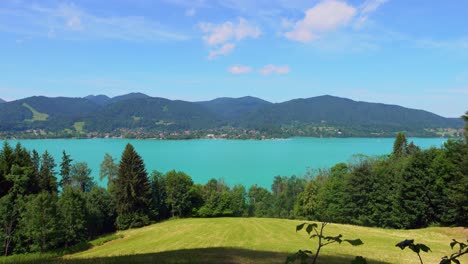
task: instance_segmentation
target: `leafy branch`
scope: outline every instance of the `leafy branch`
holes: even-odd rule
[[[468,245],[462,242],[458,242],[457,240],[453,239],[453,240],[450,244],[450,246],[453,250],[456,245],[460,246],[459,247],[458,252],[456,252],[450,255],[450,257],[446,256],[443,257],[440,263],[441,264],[448,264],[452,263],[452,262],[456,264],[460,264],[460,261],[456,258],[458,258],[463,255],[468,253]]]
[[[343,236],[340,234],[337,236],[324,236],[323,231],[328,223],[322,222],[320,226],[315,223],[305,223],[301,224],[296,227],[296,232],[297,232],[305,228],[305,230],[311,238],[318,238],[318,245],[317,250],[314,255],[313,252],[309,250],[300,250],[296,253],[292,255],[287,257],[286,263],[293,263],[297,260],[301,260],[301,263],[306,263],[307,258],[311,257],[313,254],[312,264],[315,264],[319,255],[321,248],[330,244],[335,243],[341,244],[343,241],[348,243],[354,246],[358,246],[364,243],[359,239],[349,240],[351,239],[342,239]],[[366,263],[366,260],[362,257],[357,257],[352,263],[359,264]]]
[[[409,239],[411,240],[406,239],[406,240],[400,242],[395,245],[397,247],[401,248],[402,250],[406,248],[407,247],[409,248],[418,255],[419,259],[421,264],[423,264],[423,262],[420,253],[422,251],[426,252],[431,251],[429,247],[423,244],[414,244],[414,239]]]

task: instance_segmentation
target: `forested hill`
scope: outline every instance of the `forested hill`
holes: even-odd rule
[[[445,118],[423,110],[416,110],[394,105],[362,102],[327,95],[303,99],[296,99],[281,103],[273,103],[257,98],[249,96],[238,98],[218,98],[210,101],[192,102],[153,97],[140,93],[131,93],[111,98],[105,95],[90,95],[83,98],[76,98],[35,96],[0,104],[0,136],[11,136],[32,131],[41,130],[44,137],[49,135],[62,136],[66,134],[74,136],[90,133],[97,135],[101,133],[135,133],[144,137],[145,133],[160,133],[157,131],[169,131],[176,134],[182,132],[189,135],[193,131],[203,131],[193,137],[201,137],[209,132],[232,133],[249,130],[267,137],[316,136],[393,136],[398,131],[406,131],[415,136],[436,136],[447,131],[455,131],[463,126],[462,120],[457,118]]]

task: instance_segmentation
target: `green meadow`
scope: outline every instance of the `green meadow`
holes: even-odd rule
[[[300,249],[309,249],[315,252],[317,240],[309,239],[305,231],[295,232],[295,227],[303,221],[292,220],[261,218],[190,218],[171,220],[141,228],[118,232],[114,239],[106,243],[96,243],[89,245],[89,249],[80,252],[59,257],[34,255],[35,256],[15,256],[0,260],[5,262],[50,263],[284,263],[286,256]],[[417,256],[408,249],[404,250],[397,248],[395,244],[405,239],[413,238],[416,243],[423,243],[429,246],[433,252],[422,253],[422,257],[425,263],[439,263],[441,257],[452,252],[449,245],[452,239],[464,240],[468,239],[468,229],[462,228],[433,227],[415,230],[399,230],[363,227],[350,225],[329,224],[324,231],[325,235],[336,235],[341,234],[346,238],[352,239],[359,238],[363,241],[365,245],[354,247],[346,243],[340,244],[332,244],[323,248],[319,257],[319,263],[350,263],[355,256],[363,256],[371,263],[419,263]],[[468,262],[468,256],[464,256],[460,259],[463,264]]]
[[[38,111],[28,104],[27,103],[23,103],[22,105],[30,110],[33,114],[33,115],[32,119],[28,119],[25,121],[46,121],[48,119],[49,115],[47,114],[38,112]]]

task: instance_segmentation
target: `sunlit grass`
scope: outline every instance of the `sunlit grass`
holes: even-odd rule
[[[22,105],[30,110],[33,114],[33,118],[32,119],[28,119],[25,121],[46,121],[48,119],[49,115],[45,113],[41,113],[28,104],[27,103],[23,103]]]
[[[233,250],[237,249],[248,255],[245,260],[240,263],[249,263],[248,256],[256,251],[261,252],[279,253],[274,260],[264,257],[270,262],[283,263],[285,255],[295,252],[299,249],[310,249],[315,252],[316,239],[309,239],[305,232],[295,232],[295,226],[302,222],[293,220],[250,218],[223,218],[195,219],[186,219],[172,220],[142,228],[119,232],[125,237],[76,254],[66,256],[66,259],[90,258],[129,255],[139,255],[134,257],[148,258],[148,253],[158,253],[159,257],[172,256],[161,252],[174,252],[173,257],[177,251],[196,249],[177,257],[181,262],[185,258],[192,258],[208,248],[218,248],[222,252],[227,249]],[[354,239],[359,237],[365,244],[356,248],[348,244],[336,244],[325,247],[321,255],[333,263],[333,257],[342,257],[335,263],[340,263],[343,259],[350,260],[355,256],[363,256],[375,262],[394,263],[420,263],[416,255],[408,250],[403,251],[395,247],[396,243],[408,238],[415,239],[417,243],[424,243],[432,249],[431,253],[422,253],[423,259],[428,263],[439,263],[441,257],[451,252],[449,245],[452,238],[463,239],[468,238],[468,230],[461,228],[441,228],[437,227],[415,230],[395,230],[363,227],[348,225],[329,224],[325,230],[325,235],[335,235],[342,234],[346,238]],[[241,249],[254,250],[246,253]],[[461,262],[468,261],[466,256]],[[214,253],[212,261],[216,261]],[[211,261],[205,257],[200,259]],[[243,258],[241,253],[239,259]]]

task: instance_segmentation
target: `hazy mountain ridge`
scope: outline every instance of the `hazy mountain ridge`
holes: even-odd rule
[[[375,131],[391,132],[398,131],[422,131],[428,128],[462,128],[463,122],[459,119],[442,117],[426,111],[411,109],[395,105],[354,101],[350,99],[327,95],[308,98],[296,99],[280,103],[273,103],[251,96],[236,98],[223,97],[208,101],[192,102],[153,97],[140,93],[133,93],[111,98],[104,95],[91,95],[80,98],[34,96],[0,104],[0,131],[23,131],[27,129],[38,128],[55,131],[72,129],[75,122],[85,122],[85,131],[111,132],[117,129],[140,129],[180,131],[184,130],[216,129],[227,126],[265,131],[286,126],[325,126],[341,128],[351,128],[359,130],[365,127]],[[41,115],[44,120],[34,119],[34,111],[36,116]]]

